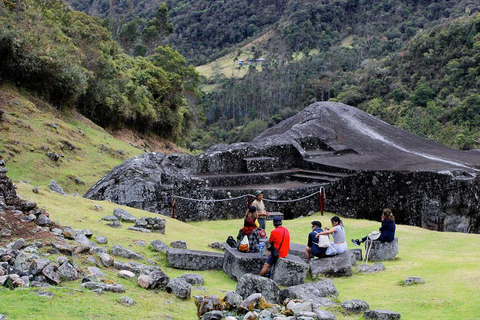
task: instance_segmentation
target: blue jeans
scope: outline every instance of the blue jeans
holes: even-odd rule
[[[265,219],[263,218],[258,218],[257,220],[259,224],[259,228],[265,230],[266,226]]]

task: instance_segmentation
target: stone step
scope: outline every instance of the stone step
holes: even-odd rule
[[[290,176],[291,179],[295,181],[308,182],[312,182],[327,183],[340,180],[340,178],[336,178],[322,175],[301,174],[295,174]]]
[[[327,185],[327,183],[307,183],[295,181],[287,181],[280,183],[264,184],[242,185],[233,186],[215,187],[210,189],[214,190],[218,190],[233,191],[243,190],[246,192],[253,193],[257,190],[282,190],[299,189],[307,187],[318,187]]]
[[[314,170],[298,169],[296,173],[297,174],[304,174],[321,175],[330,177],[334,177],[342,179],[343,178],[351,176],[351,174],[347,173],[333,172],[318,170]]]

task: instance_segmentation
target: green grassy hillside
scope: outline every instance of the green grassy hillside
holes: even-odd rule
[[[396,260],[384,263],[386,270],[380,273],[333,279],[340,294],[339,299],[343,301],[355,298],[367,301],[372,309],[389,309],[402,313],[402,319],[459,319],[475,319],[480,313],[478,286],[480,275],[478,264],[480,257],[480,235],[435,232],[409,226],[396,226],[400,250]],[[193,299],[182,301],[167,293],[150,291],[140,288],[135,281],[118,278],[116,269],[102,269],[109,279],[126,286],[126,294],[105,293],[101,295],[86,291],[79,292],[80,280],[62,283],[63,289],[44,289],[56,293],[52,298],[35,296],[36,289],[0,290],[0,313],[4,313],[9,319],[50,319],[61,314],[71,319],[101,318],[106,319],[166,319],[170,316],[177,320],[196,319]],[[65,197],[51,192],[45,187],[41,187],[39,194],[33,194],[31,185],[19,183],[17,192],[21,195],[36,202],[50,212],[50,217],[59,224],[80,228],[90,228],[96,236],[103,235],[109,238],[108,248],[117,243],[127,247],[156,262],[171,278],[189,272],[169,268],[163,253],[154,252],[148,245],[155,238],[168,244],[174,240],[185,240],[190,249],[209,250],[208,244],[217,241],[224,241],[228,235],[235,235],[242,224],[241,219],[185,223],[167,217],[166,234],[147,234],[127,230],[129,223],[123,223],[123,229],[111,229],[100,218],[111,213],[117,205],[106,201],[101,202],[70,196]],[[221,271],[202,271],[205,280],[204,289],[192,291],[192,295],[214,294],[223,297],[227,291],[235,289],[236,283]],[[318,213],[311,217],[283,222],[290,231],[293,243],[305,243],[311,220],[318,220],[329,226],[330,213],[322,217]],[[348,239],[362,236],[378,228],[379,222],[344,219]],[[409,276],[421,276],[426,284],[407,287],[401,286],[398,282]],[[118,304],[115,300],[126,295],[136,300],[136,306],[128,308]],[[141,210],[123,207],[138,217],[155,215]],[[80,255],[72,259],[86,270],[85,256]],[[337,319],[361,319],[360,315],[347,317],[336,312]],[[137,240],[145,241],[147,246],[136,245]],[[94,203],[103,207],[100,211],[94,210]],[[273,228],[270,224],[266,227],[268,232]],[[18,301],[29,301],[25,305]],[[10,166],[10,173],[14,173]]]
[[[83,194],[92,185],[115,166],[121,163],[128,158],[143,153],[143,150],[135,148],[128,144],[115,139],[107,132],[76,112],[61,113],[40,100],[27,94],[22,94],[12,87],[8,86],[0,86],[0,109],[5,112],[0,123],[0,155],[6,159],[9,171],[9,177],[16,181],[25,180],[32,184],[39,185],[47,185],[52,178],[69,192],[78,192]],[[47,152],[56,153],[64,156],[55,161],[46,156]]]

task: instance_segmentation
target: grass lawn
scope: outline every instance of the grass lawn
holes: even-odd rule
[[[389,309],[402,313],[402,319],[476,319],[480,313],[480,292],[478,288],[480,281],[480,235],[434,232],[415,227],[397,225],[400,251],[395,261],[385,262],[386,270],[377,274],[359,275],[354,273],[353,277],[332,279],[340,294],[339,299],[343,301],[356,298],[367,301],[372,309]],[[116,270],[102,268],[108,278],[126,286],[126,294],[105,293],[100,295],[87,291],[78,292],[80,280],[60,284],[66,289],[45,289],[56,294],[50,298],[33,295],[38,289],[0,290],[0,313],[7,315],[8,319],[50,319],[60,315],[69,319],[168,319],[168,315],[176,319],[196,319],[196,308],[192,299],[184,301],[164,292],[157,293],[140,288],[134,280],[126,280],[118,277]],[[184,223],[167,217],[166,235],[148,234],[127,230],[133,224],[123,223],[122,229],[109,228],[100,218],[111,213],[118,205],[105,201],[93,201],[78,197],[57,195],[41,186],[39,195],[31,192],[32,186],[24,183],[19,183],[17,192],[22,196],[36,202],[49,211],[52,220],[78,229],[90,228],[95,236],[103,235],[109,238],[108,249],[117,242],[155,261],[172,278],[190,272],[168,268],[164,254],[155,252],[148,246],[152,240],[159,239],[167,244],[174,240],[185,240],[190,249],[211,250],[207,245],[216,241],[224,241],[229,234],[235,236],[242,224],[241,219]],[[237,283],[220,271],[192,271],[203,275],[205,280],[204,289],[192,291],[192,295],[214,294],[222,297],[230,290],[234,290]],[[291,231],[292,242],[305,243],[310,227],[310,220],[319,220],[325,225],[330,225],[331,213],[322,217],[318,213],[313,216],[284,222],[284,226]],[[343,219],[348,239],[360,237],[379,227],[379,222],[349,219]],[[421,276],[426,284],[405,287],[398,283],[407,276]],[[115,301],[122,296],[129,296],[137,302],[134,307],[124,307]],[[123,207],[137,217],[156,215],[140,210]],[[72,259],[86,270],[86,256],[80,255]],[[337,313],[337,319],[361,319],[361,316],[347,316]],[[99,212],[94,210],[94,203],[103,207]],[[146,241],[146,246],[136,245],[137,240]],[[268,233],[272,230],[271,221],[267,226]],[[349,248],[356,247],[350,243]]]

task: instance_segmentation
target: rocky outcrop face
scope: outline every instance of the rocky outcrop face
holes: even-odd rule
[[[183,221],[238,218],[243,216],[248,194],[253,194],[256,189],[263,189],[267,211],[281,211],[287,220],[319,209],[318,191],[323,186],[327,195],[325,210],[336,212],[343,216],[372,219],[378,219],[384,207],[392,208],[398,222],[443,231],[480,232],[480,216],[476,209],[480,204],[480,177],[480,151],[465,152],[452,149],[396,128],[355,108],[339,103],[323,102],[313,104],[296,115],[267,130],[250,142],[214,146],[201,155],[167,155],[160,153],[149,153],[130,159],[114,169],[92,187],[85,196],[92,199],[108,199],[114,202],[171,216],[175,212],[175,217]],[[172,206],[174,199],[176,205],[173,213]],[[283,202],[301,198],[301,201]]]

